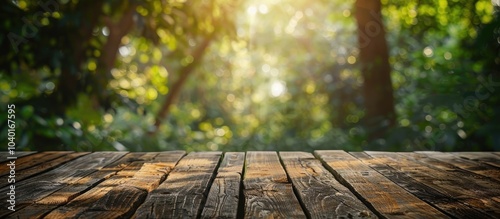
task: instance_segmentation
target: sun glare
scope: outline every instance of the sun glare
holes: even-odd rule
[[[274,97],[278,97],[284,94],[286,90],[286,84],[284,82],[280,81],[276,81],[272,83],[271,88],[271,95]]]

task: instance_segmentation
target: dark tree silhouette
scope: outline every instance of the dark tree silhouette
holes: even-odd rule
[[[385,32],[381,14],[381,2],[378,0],[357,0],[355,4],[356,12],[356,18],[358,29],[358,38],[360,53],[360,59],[362,71],[362,75],[364,80],[363,93],[366,112],[365,122],[368,129],[370,139],[375,139],[383,136],[388,129],[395,124],[395,116],[393,92],[392,84],[390,74],[391,68],[388,59],[388,48],[385,36]]]

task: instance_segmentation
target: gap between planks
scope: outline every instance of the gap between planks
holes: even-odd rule
[[[262,182],[271,182],[271,184],[284,185],[289,184],[292,189],[292,206],[295,205],[295,209],[302,210],[305,215],[296,214],[296,217],[316,218],[314,216],[328,211],[317,206],[308,206],[306,201],[308,198],[308,193],[304,191],[307,184],[301,185],[302,175],[313,180],[308,183],[320,183],[320,187],[329,191],[340,191],[336,182],[340,180],[343,185],[348,187],[347,192],[340,192],[347,194],[351,191],[354,197],[353,202],[360,201],[361,205],[366,204],[368,210],[380,217],[396,218],[410,216],[411,212],[407,215],[398,213],[384,212],[382,207],[372,203],[371,199],[365,199],[365,196],[353,182],[348,180],[348,175],[341,170],[346,167],[335,165],[330,165],[331,161],[327,161],[319,155],[326,151],[316,151],[317,160],[310,153],[300,152],[280,152],[279,156],[274,152],[248,152],[245,157],[245,153],[226,153],[214,152],[219,154],[217,160],[213,159],[207,159],[212,161],[209,165],[215,166],[210,173],[210,168],[204,172],[210,174],[209,176],[201,174],[206,179],[208,176],[208,181],[203,188],[199,186],[200,190],[194,189],[199,194],[204,194],[200,198],[198,208],[190,215],[197,218],[212,218],[214,214],[214,209],[226,209],[217,213],[228,212],[230,218],[236,217],[241,218],[246,211],[246,218],[252,218],[248,214],[245,203],[249,201],[248,197],[244,194],[248,194],[256,190],[252,186],[259,185],[257,188],[266,194],[266,187],[262,187]],[[100,197],[102,200],[92,203],[88,203],[84,214],[79,215],[87,217],[105,218],[109,216],[128,217],[136,213],[147,201],[152,193],[171,177],[166,173],[167,178],[164,182],[160,178],[159,185],[149,184],[147,179],[138,177],[136,182],[124,187],[116,186]],[[403,189],[407,189],[392,178],[383,174],[383,169],[377,169],[370,165],[370,161],[366,161],[356,153],[352,153],[354,157],[347,153],[342,151],[333,151],[347,154],[350,158],[343,161],[353,165],[358,165],[360,161],[369,168],[385,177],[391,182]],[[495,166],[487,163],[496,164],[499,156],[490,153],[485,160],[483,154],[473,154],[467,154],[469,159],[461,165],[469,165],[472,170],[476,170],[472,162],[476,162],[481,165]],[[122,196],[117,196],[123,192],[137,198],[128,202],[131,207],[115,206],[107,206],[105,201],[110,199],[119,200]],[[66,196],[66,202],[79,200],[86,194],[114,177],[109,178],[101,178],[105,181],[90,183],[85,193],[73,193],[77,196]],[[138,170],[128,170],[121,167],[121,169],[112,169],[116,172],[124,174],[128,171],[131,173],[138,173]],[[377,174],[368,171],[358,173],[363,177],[372,177]],[[417,155],[400,153],[398,156],[406,157],[411,156],[415,159]],[[103,209],[107,211],[113,211],[117,210],[118,213],[100,214]],[[437,168],[452,168],[443,164],[435,167]],[[463,154],[453,154],[461,159],[466,158]],[[152,187],[146,188],[140,185],[144,182]],[[410,195],[414,195],[422,200],[425,200],[417,194],[409,192]],[[190,210],[186,208],[176,209],[184,212]],[[279,214],[274,215],[269,211],[267,215],[279,217]],[[39,175],[47,175],[49,168]],[[101,169],[91,175],[102,174]],[[229,162],[230,157],[236,157],[233,162]],[[336,199],[325,196],[324,200]],[[54,161],[65,157],[60,157],[48,161]],[[41,166],[45,162],[38,162],[37,166]],[[294,204],[293,198],[297,200],[298,206]],[[440,164],[430,160],[425,160],[435,164]],[[429,216],[436,212],[428,211]],[[312,195],[318,193],[317,191],[312,191]],[[60,190],[53,194],[61,194]],[[152,191],[145,195],[144,191]],[[28,168],[24,168],[21,172],[28,170]],[[29,206],[23,212],[30,210]],[[191,216],[180,212],[184,216]],[[263,172],[254,172],[259,169]],[[289,214],[293,214],[293,212],[285,212]],[[59,169],[57,165],[54,170]],[[231,188],[230,191],[224,188]],[[458,217],[459,213],[453,216]],[[254,154],[259,154],[256,158]],[[327,155],[326,160],[330,160]],[[184,159],[190,155],[181,158]],[[317,176],[318,182],[315,181]],[[248,169],[244,169],[245,165]],[[38,201],[42,203],[45,201]],[[479,155],[483,156],[478,158]],[[250,162],[244,163],[249,160]]]
[[[427,185],[426,182],[421,182],[413,178],[404,171],[400,171],[388,165],[388,162],[382,159],[373,157],[364,152],[351,152],[351,154],[365,163],[375,170],[414,195],[439,209],[447,214],[456,218],[493,218],[485,213],[472,207],[465,203],[463,203],[454,197],[446,194],[441,191],[441,189],[436,189]]]
[[[178,162],[178,163],[165,180],[154,190],[147,195],[146,199],[135,212],[132,218],[196,218],[201,212],[203,203],[209,188],[210,184],[213,179],[216,168],[219,164],[222,152],[191,152]]]
[[[361,161],[344,151],[336,150],[319,150],[314,153],[338,179],[362,200],[366,205],[371,207],[377,214],[380,218],[450,218],[441,212],[402,188],[373,169],[369,167]]]
[[[280,152],[281,161],[293,185],[295,193],[306,212],[307,218],[376,218],[376,215],[347,188],[335,179],[335,178],[312,154],[304,152]]]
[[[55,192],[59,192],[67,190],[70,193],[69,198],[77,196],[87,190],[89,186],[79,186],[80,183],[93,185],[103,180],[105,178],[93,178],[88,176],[97,172],[104,167],[125,155],[123,152],[104,152],[102,153],[94,153],[75,159],[52,170],[22,181],[16,184],[16,189],[25,192],[16,194],[16,214],[23,208],[50,196]],[[4,209],[0,209],[0,218],[12,213],[4,211]],[[7,192],[5,188],[1,188],[0,191],[2,194]]]
[[[286,173],[281,164],[278,156],[276,152],[272,151],[263,152],[251,151],[246,154],[245,172],[243,180],[244,188],[245,210],[245,214],[244,218],[307,218],[292,188],[292,184],[288,180]]]
[[[401,171],[424,184],[452,197],[457,197],[458,200],[476,209],[483,211],[488,211],[489,214],[495,217],[500,217],[500,191],[497,185],[496,181],[490,181],[485,177],[479,176],[473,177],[474,173],[467,174],[457,171],[449,171],[442,169],[442,165],[437,162],[429,163],[433,160],[421,157],[417,160],[414,156],[419,155],[414,153],[401,153],[379,152],[369,152],[365,152],[373,157],[383,159],[385,163]]]

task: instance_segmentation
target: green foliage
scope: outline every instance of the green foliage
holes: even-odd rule
[[[464,4],[456,1],[421,1],[420,5],[388,3],[384,12],[389,17],[402,17],[400,21],[388,20],[388,26],[402,26],[397,33],[393,32],[389,39],[394,40],[392,62],[394,84],[398,101],[397,107],[401,128],[396,128],[388,140],[394,151],[402,145],[408,145],[410,150],[487,150],[498,149],[498,144],[491,139],[499,138],[494,130],[498,123],[496,113],[499,103],[494,90],[488,91],[487,98],[477,97],[476,89],[484,89],[482,78],[498,78],[498,43],[491,43],[498,35],[492,26],[498,27],[498,16],[494,16],[493,8],[490,1],[475,1]],[[401,15],[407,11],[411,20],[405,20]],[[481,131],[487,127],[489,131]]]

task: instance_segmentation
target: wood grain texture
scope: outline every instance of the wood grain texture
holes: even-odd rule
[[[71,153],[55,159],[46,161],[34,166],[28,167],[20,171],[16,171],[16,182],[19,182],[25,179],[30,177],[44,172],[53,169],[58,166],[59,166],[79,157],[89,154],[88,152],[79,152],[77,153]],[[0,188],[5,186],[9,183],[6,181],[1,181],[0,184]]]
[[[179,161],[177,165],[164,182],[157,188],[150,193],[143,204],[136,211],[133,218],[194,218],[198,217],[202,209],[202,203],[204,202],[211,182],[214,177],[214,173],[221,157],[221,152],[192,152]]]
[[[284,165],[286,171],[292,182],[298,196],[309,218],[376,218],[376,215],[372,212],[344,186],[338,182],[330,172],[323,167],[320,161],[316,160],[312,154],[303,152],[280,152],[279,154]]]
[[[89,209],[78,215],[79,217],[86,218],[100,218],[104,219],[115,218],[129,218],[134,213],[137,208],[145,199],[148,193],[157,188],[167,175],[184,155],[185,151],[179,151],[175,152],[164,152],[155,157],[153,162],[143,163],[142,167],[134,174],[132,178],[119,186],[112,189],[101,198],[96,201]]]
[[[351,152],[351,154],[361,160],[375,170],[400,186],[409,192],[421,199],[440,209],[447,214],[456,218],[494,218],[486,213],[461,202],[457,199],[455,197],[444,194],[438,190],[428,186],[410,177],[403,171],[397,170],[387,165],[385,159],[374,158],[363,152]]]
[[[175,151],[173,152],[167,152],[170,156],[161,155],[157,152],[143,153],[132,153],[127,155],[112,165],[108,165],[100,171],[105,172],[113,173],[112,176],[83,194],[77,197],[67,204],[56,209],[48,214],[48,218],[57,218],[94,217],[92,212],[100,211],[102,215],[112,219],[112,214],[107,213],[113,207],[108,205],[115,198],[124,198],[115,192],[118,190],[112,190],[123,185],[128,185],[123,190],[127,198],[128,204],[132,204],[129,212],[126,208],[117,211],[115,215],[126,215],[131,213],[139,203],[132,198],[143,199],[143,191],[128,188],[130,184],[134,185],[138,181],[143,178],[142,173],[146,177],[156,176],[150,165],[143,166],[146,164],[160,163],[161,168],[160,171],[169,171],[174,167],[176,162],[184,155],[184,151]],[[152,181],[149,181],[142,186],[148,187],[151,186]],[[166,162],[166,166],[162,165]]]
[[[22,157],[23,157],[37,153],[38,152],[30,151],[16,151],[14,155],[12,155],[8,152],[0,152],[0,163],[7,162],[9,160],[8,157],[17,157],[18,159]]]
[[[483,163],[470,160],[461,158],[453,154],[440,152],[435,152],[428,151],[424,152],[415,152],[420,154],[424,154],[430,158],[442,161],[467,171],[471,172],[487,177],[500,183],[500,168],[493,168],[489,165],[483,164]]]
[[[448,173],[453,173],[456,177],[460,177],[462,180],[474,182],[476,184],[485,188],[489,188],[488,192],[492,194],[496,194],[500,197],[500,185],[499,181],[492,179],[488,177],[456,167],[456,166],[440,160],[431,158],[426,155],[421,153],[399,152],[398,155],[401,155],[413,160],[426,166],[433,169],[438,170],[446,171]],[[475,184],[470,185],[475,187]]]
[[[480,162],[499,168],[500,168],[500,157],[496,155],[491,152],[453,152],[452,154],[463,158]]]
[[[16,209],[16,212],[9,217],[16,218],[39,218],[52,210],[58,206],[66,203],[89,189],[96,184],[113,174],[113,172],[103,171],[107,166],[120,165],[119,162],[126,152],[100,152],[93,153],[83,157],[77,158],[53,170],[22,181],[20,191],[27,192],[32,191],[31,197],[20,196],[27,200],[22,208]]]
[[[92,218],[101,219],[124,218],[129,218],[137,208],[145,199],[147,195],[147,191],[134,187],[121,185],[114,188],[109,192],[97,201],[87,210],[78,215],[77,218]]]
[[[498,162],[500,156],[494,152],[455,152],[451,153],[433,152],[367,152],[315,151],[316,158],[311,153],[299,152],[264,152],[232,152],[224,154],[223,159],[220,152],[200,152],[187,155],[182,151],[162,152],[96,152],[92,153],[56,152],[35,153],[16,160],[16,199],[16,213],[4,208],[0,209],[0,218],[310,218],[361,218],[365,217],[402,218],[500,218],[500,182]],[[9,192],[6,182],[0,182],[0,194]]]
[[[447,216],[423,201],[414,196],[362,162],[344,151],[315,151],[316,156],[320,158],[331,172],[344,182],[342,183],[349,187],[363,198],[365,203],[369,203],[382,217],[391,218],[449,218]]]
[[[245,157],[245,152],[226,152],[220,166],[217,175],[213,182],[207,197],[201,216],[201,218],[236,218],[238,213],[240,189],[240,185]]]
[[[15,167],[16,172],[18,172],[22,170],[27,168],[36,166],[62,156],[73,153],[74,152],[67,151],[63,152],[45,152],[34,154],[30,156],[26,157],[22,157],[15,160]],[[0,177],[4,176],[9,174],[10,168],[9,166],[5,165],[0,165]]]
[[[245,207],[245,218],[307,218],[301,206],[293,192],[292,185],[288,180],[285,172],[280,162],[276,152],[247,152],[245,166],[245,171],[243,183],[244,185]]]
[[[499,185],[491,182],[470,178],[462,174],[457,174],[451,171],[445,171],[438,169],[431,165],[426,165],[425,162],[420,162],[404,154],[385,152],[372,152],[368,151],[366,153],[375,158],[379,158],[388,165],[398,170],[403,171],[409,176],[416,180],[449,196],[454,197],[460,201],[474,208],[487,213],[495,217],[500,217],[500,203],[498,203],[499,197]]]

